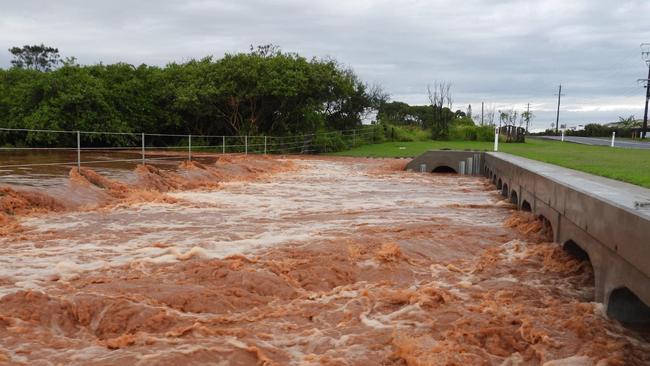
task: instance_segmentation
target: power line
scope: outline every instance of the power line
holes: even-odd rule
[[[637,87],[627,89],[625,92],[619,93],[615,96],[622,97],[642,97],[642,95],[639,91],[638,85]]]

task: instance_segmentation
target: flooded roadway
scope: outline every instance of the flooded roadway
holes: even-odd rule
[[[240,157],[202,165],[164,165],[171,173],[150,169],[98,168],[99,177],[88,171],[44,189],[56,203],[36,199],[59,212],[34,215],[25,210],[14,231],[8,230],[0,239],[0,363],[34,365],[110,365],[114,364],[165,365],[215,364],[219,365],[642,365],[650,363],[649,342],[604,317],[602,305],[592,302],[594,287],[590,264],[572,259],[546,237],[542,224],[513,210],[484,179],[446,175],[425,175],[400,171],[405,161],[325,158],[295,159]],[[25,183],[24,175],[13,173],[13,182]]]

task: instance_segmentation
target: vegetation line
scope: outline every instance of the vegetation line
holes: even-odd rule
[[[640,149],[628,149],[576,144],[548,140],[529,138],[525,144],[499,144],[500,151],[593,174],[610,178],[650,188],[650,150]],[[350,150],[331,154],[341,156],[392,157],[414,157],[428,150],[442,149],[492,151],[494,145],[490,142],[474,141],[429,141],[412,142],[390,142],[372,145],[361,146]]]

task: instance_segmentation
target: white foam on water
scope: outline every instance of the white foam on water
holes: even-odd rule
[[[176,204],[162,203],[146,203],[106,210],[54,214],[23,220],[22,224],[28,230],[23,237],[0,238],[0,244],[6,251],[0,259],[0,276],[12,279],[16,284],[0,288],[0,294],[23,288],[35,289],[55,277],[63,281],[74,278],[81,273],[111,266],[127,265],[132,262],[168,263],[195,258],[217,258],[279,245],[306,243],[315,240],[326,239],[355,230],[361,225],[372,226],[396,225],[430,221],[433,216],[449,217],[459,223],[476,223],[476,209],[465,212],[444,208],[450,204],[485,204],[492,200],[491,193],[483,190],[481,181],[475,178],[441,177],[419,174],[392,174],[378,176],[366,173],[364,165],[341,162],[313,160],[297,162],[302,169],[277,175],[267,181],[225,183],[217,190],[176,192],[169,195],[182,201]],[[505,214],[488,216],[479,225],[499,225]],[[371,261],[365,261],[359,266],[377,266]],[[440,185],[441,179],[455,184]]]
[[[595,361],[589,357],[585,356],[572,356],[570,357],[546,362],[541,366],[592,366],[597,365]]]

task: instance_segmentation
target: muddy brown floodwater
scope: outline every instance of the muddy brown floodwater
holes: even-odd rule
[[[70,171],[70,177],[32,190],[14,185],[27,179],[12,171],[12,186],[0,189],[0,248],[0,363],[22,365],[513,365],[649,365],[650,347],[647,339],[605,317],[602,304],[593,302],[594,282],[590,264],[570,257],[558,245],[550,243],[544,225],[505,203],[486,179],[402,172],[405,160],[236,157],[156,168],[149,166],[103,174],[101,170]]]

